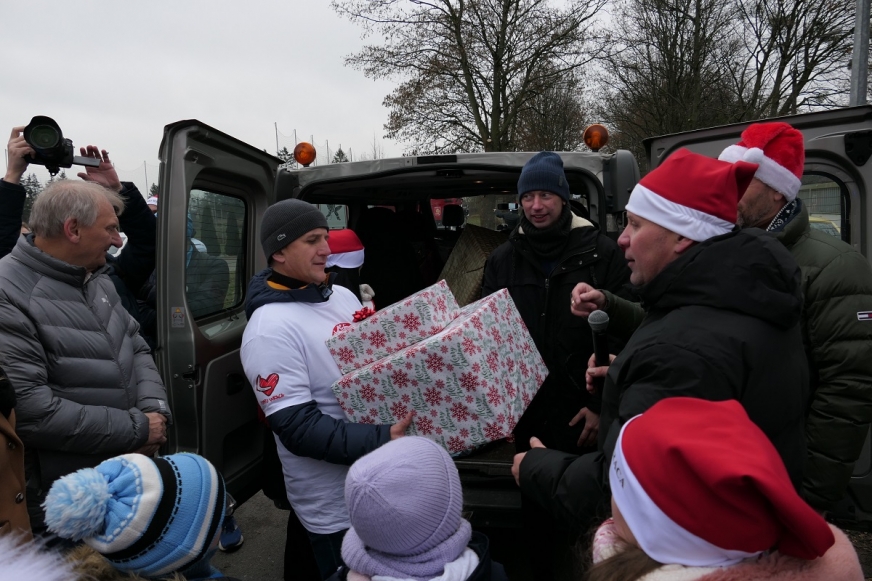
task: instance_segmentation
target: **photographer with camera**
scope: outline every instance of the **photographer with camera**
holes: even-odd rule
[[[5,176],[0,182],[0,257],[4,256],[12,250],[20,234],[26,192],[20,183],[28,164],[24,157],[36,154],[31,147],[27,144],[23,136],[24,126],[12,128],[12,133],[7,146],[7,168]]]
[[[166,440],[166,424],[170,417],[166,392],[146,344],[118,294],[132,296],[126,285],[144,282],[154,266],[155,221],[144,200],[133,184],[120,182],[106,151],[93,146],[81,149],[82,158],[72,157],[72,144],[57,131],[57,139],[66,145],[43,156],[26,128],[15,127],[10,138],[8,170],[0,185],[0,199],[4,205],[16,205],[8,227],[0,236],[7,241],[7,230],[14,230],[16,239],[10,255],[0,259],[0,361],[16,392],[17,431],[25,447],[26,503],[35,535],[45,533],[41,503],[52,482],[60,476],[122,453],[137,452],[152,456]],[[18,236],[25,193],[20,181],[30,163],[44,164],[51,172],[75,163],[86,165],[86,172],[78,174],[84,181],[64,179],[53,182],[36,198],[30,217],[33,234]],[[126,248],[117,259],[107,252],[112,245],[121,246],[118,215],[124,215],[129,238],[142,244],[138,249]],[[46,143],[44,132],[35,142]]]

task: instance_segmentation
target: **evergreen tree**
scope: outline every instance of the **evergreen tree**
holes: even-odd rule
[[[340,144],[339,148],[336,152],[332,159],[332,163],[343,163],[349,161],[348,157],[342,149]]]

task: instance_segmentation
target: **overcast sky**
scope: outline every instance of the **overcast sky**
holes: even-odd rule
[[[295,128],[300,141],[313,135],[321,156],[327,140],[332,153],[339,146],[357,156],[371,150],[374,135],[387,156],[401,155],[403,145],[381,138],[388,111],[380,104],[395,84],[385,81],[373,81],[343,64],[343,57],[362,46],[361,29],[331,11],[328,0],[152,0],[148,2],[70,0],[30,1],[1,0],[0,15],[0,126],[4,147],[13,126],[27,124],[35,114],[53,117],[76,146],[91,144],[107,149],[123,179],[153,182],[157,176],[159,146],[165,124],[184,119],[199,120],[259,148],[275,154],[277,122],[280,144],[292,149]],[[70,178],[81,169],[66,170]],[[47,173],[37,172],[42,182]]]

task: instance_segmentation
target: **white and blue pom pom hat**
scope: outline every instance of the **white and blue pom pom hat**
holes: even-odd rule
[[[159,577],[189,569],[211,554],[224,517],[225,492],[223,479],[206,459],[194,454],[182,453],[153,459],[140,454],[126,454],[103,462],[96,467],[83,469],[63,477],[53,484],[43,504],[49,531],[74,541],[82,541],[100,553],[118,569],[147,577]]]

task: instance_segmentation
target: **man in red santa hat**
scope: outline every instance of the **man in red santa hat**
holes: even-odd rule
[[[799,325],[802,303],[798,265],[783,245],[760,229],[735,229],[738,201],[759,168],[757,164],[737,161],[734,165],[680,149],[636,185],[627,204],[627,225],[618,240],[632,273],[630,278],[645,309],[643,320],[605,373],[598,453],[578,457],[545,448],[534,438],[532,451],[517,455],[513,469],[522,491],[566,523],[584,530],[609,501],[608,486],[605,476],[623,423],[663,399],[680,396],[695,397],[713,401],[736,399],[777,450],[795,487],[800,485],[805,454],[804,421],[808,397],[808,373]]]
[[[801,495],[819,511],[829,510],[842,498],[862,448],[872,417],[872,268],[864,256],[849,245],[824,232],[810,228],[808,207],[797,197],[801,184],[805,157],[803,135],[785,122],[751,124],[743,133],[739,142],[726,148],[718,159],[730,162],[753,162],[759,166],[738,206],[738,224],[744,228],[760,228],[773,233],[790,251],[802,269],[803,313],[803,339],[810,371],[810,386],[813,394],[807,420],[807,453]]]

